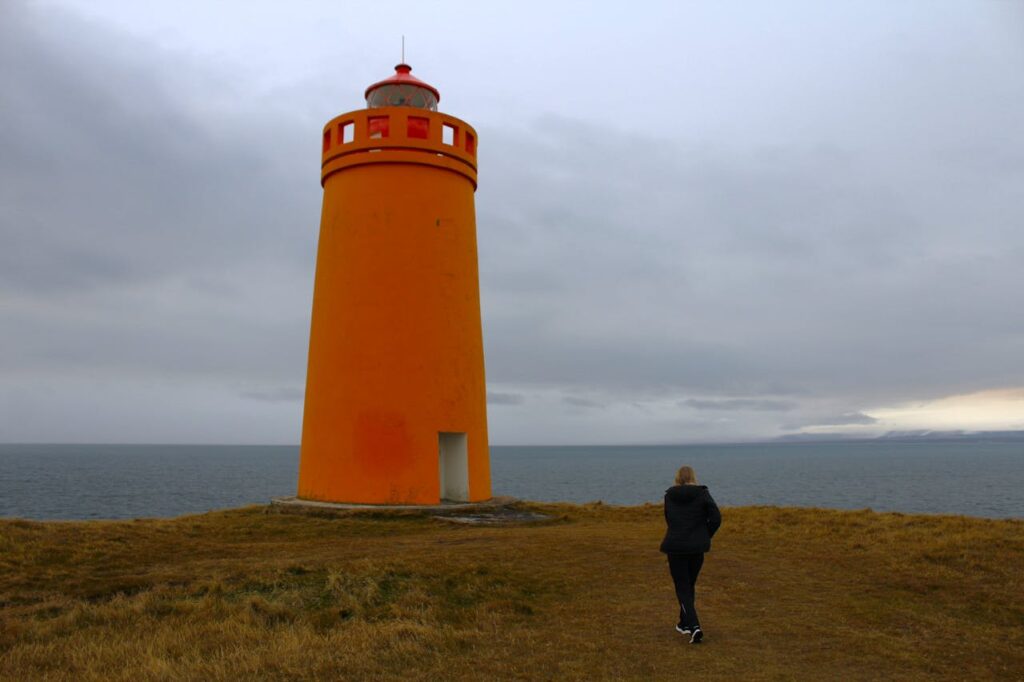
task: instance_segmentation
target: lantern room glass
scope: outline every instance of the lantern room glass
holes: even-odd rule
[[[374,108],[396,106],[403,106],[433,111],[437,111],[438,102],[434,94],[428,89],[408,84],[386,84],[373,89],[367,96],[367,108]]]

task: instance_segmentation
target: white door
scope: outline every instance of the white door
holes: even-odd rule
[[[442,500],[462,502],[469,502],[467,433],[453,432],[439,432],[439,441],[440,496]]]

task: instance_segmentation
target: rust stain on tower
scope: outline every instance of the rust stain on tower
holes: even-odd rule
[[[323,129],[321,184],[324,191],[314,291],[298,487],[299,498],[335,502],[395,504],[435,504],[444,501],[481,501],[491,497],[474,200],[477,178],[477,134],[466,122],[438,112],[439,91],[412,75],[409,65],[399,64],[393,76],[366,89],[366,108],[335,117]]]

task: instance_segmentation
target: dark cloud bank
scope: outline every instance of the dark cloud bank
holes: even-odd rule
[[[1024,132],[1016,114],[1024,109],[1021,72],[1008,65],[1002,71],[929,73],[916,92],[857,104],[899,124],[900,141],[886,131],[846,141],[821,130],[807,141],[769,145],[659,137],[552,116],[515,130],[481,120],[482,185],[478,197],[480,252],[492,433],[498,442],[605,438],[681,440],[771,436],[805,426],[873,423],[864,410],[876,405],[1024,384],[1024,207]],[[211,68],[65,16],[5,3],[0,9],[0,296],[0,440],[294,442],[298,435],[319,202],[316,141],[319,124],[238,91]],[[647,401],[669,404],[677,416],[645,417]],[[592,430],[615,408],[624,416],[611,433]],[[999,101],[965,97],[992,89]],[[904,119],[920,115],[919,136]]]

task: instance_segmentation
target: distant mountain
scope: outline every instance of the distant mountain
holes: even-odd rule
[[[823,442],[846,441],[860,441],[875,440],[875,437],[853,436],[841,433],[794,433],[792,434],[786,434],[773,439],[773,442]]]
[[[892,431],[878,437],[877,440],[950,441],[966,440],[973,441],[1004,442],[1024,442],[1024,431],[1016,430],[994,431],[973,431],[957,430],[945,431],[923,430]]]
[[[954,430],[945,431],[929,430],[904,430],[902,431],[891,431],[879,436],[868,437],[836,433],[803,433],[787,434],[774,439],[777,442],[820,442],[843,441],[897,441],[901,442],[916,441],[960,441],[983,442],[1024,442],[1024,430],[990,431],[976,431]]]

